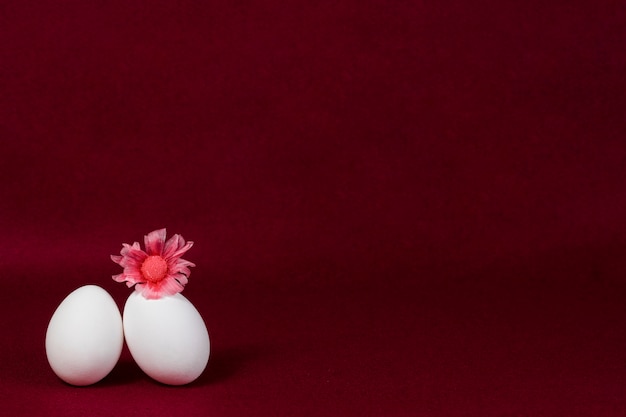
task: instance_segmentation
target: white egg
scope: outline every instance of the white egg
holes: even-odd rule
[[[114,300],[104,289],[94,285],[87,285],[77,289],[68,295],[57,308],[50,321],[47,329],[45,343],[47,358],[52,369],[60,379],[70,384],[80,386],[89,385],[97,382],[109,374],[119,359],[123,345],[123,327],[120,312]]]
[[[149,301],[137,292],[133,292],[126,301],[123,316],[123,322],[126,341],[132,356],[141,369],[152,378],[164,384],[179,385],[190,383],[199,377],[208,363],[210,348],[209,336],[204,321],[195,307],[181,293]]]

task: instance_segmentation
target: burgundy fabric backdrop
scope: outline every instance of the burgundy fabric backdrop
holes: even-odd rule
[[[626,7],[619,1],[331,1],[309,2],[249,1],[37,1],[0,3],[0,111],[1,341],[0,405],[3,415],[56,416],[164,415],[201,416],[335,415],[340,416],[625,416],[626,407]],[[119,270],[108,256],[161,226],[197,243],[186,257],[197,265],[184,292],[205,318],[212,340],[212,355],[206,372],[192,385],[173,389],[154,382],[140,372],[126,351],[112,374],[96,386],[78,389],[64,384],[49,370],[43,346],[47,322],[63,297],[87,282],[104,287],[121,307],[130,290],[110,280]]]

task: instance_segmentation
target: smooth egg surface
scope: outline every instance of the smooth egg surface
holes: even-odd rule
[[[210,350],[209,336],[205,323],[196,308],[181,293],[149,301],[137,292],[133,292],[126,301],[123,316],[123,322],[126,341],[132,356],[141,369],[152,378],[162,383],[170,385],[183,385],[191,382],[198,378],[204,370],[208,362]]]
[[[80,386],[89,385],[97,382],[109,374],[118,361],[122,351],[123,343],[123,330],[121,314],[113,298],[101,287],[93,285],[86,285],[75,290],[66,297],[57,308],[49,323],[46,334],[45,345],[48,361],[55,374],[64,381],[70,384]]]

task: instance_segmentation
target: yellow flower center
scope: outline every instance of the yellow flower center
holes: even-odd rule
[[[143,263],[141,267],[141,272],[145,279],[153,283],[157,283],[164,279],[167,274],[168,270],[168,266],[166,261],[162,257],[157,255],[158,256],[148,256]]]

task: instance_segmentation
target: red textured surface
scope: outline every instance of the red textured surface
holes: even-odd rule
[[[37,0],[0,5],[0,194],[1,348],[0,401],[3,415],[56,416],[110,415],[261,416],[276,415],[397,416],[624,416],[626,405],[626,8],[619,2],[460,2],[324,1],[314,4],[267,1],[224,2],[57,2]],[[47,323],[58,303],[76,287],[89,283],[101,285],[122,305],[129,290],[109,278],[120,271],[108,258],[122,246],[161,226],[197,243],[186,258],[197,264],[184,293],[204,316],[212,339],[212,356],[205,374],[191,386],[173,389],[153,382],[135,367],[127,351],[112,374],[96,386],[78,389],[61,383],[47,365],[43,344]]]

